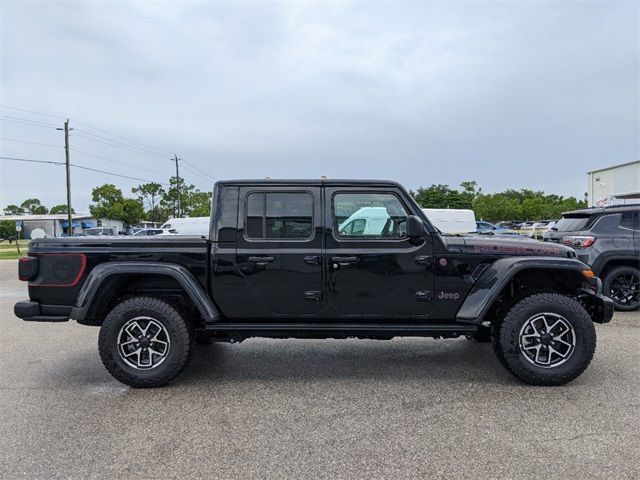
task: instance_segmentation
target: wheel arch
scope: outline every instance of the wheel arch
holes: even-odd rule
[[[599,276],[604,280],[607,274],[613,269],[617,267],[624,266],[633,267],[631,268],[640,269],[640,262],[637,257],[625,255],[626,256],[619,256],[607,258],[606,261],[600,268]]]
[[[184,300],[181,310],[192,306],[206,324],[219,320],[220,313],[196,278],[184,267],[179,264],[146,262],[109,262],[98,266],[91,270],[77,298],[76,305],[71,309],[70,317],[82,324],[93,325],[100,325],[115,300],[146,285],[152,292],[144,295],[153,296],[154,287],[158,293],[174,292],[176,297],[182,296]]]
[[[510,305],[514,299],[525,294],[545,292],[560,293],[569,296],[578,294],[581,288],[585,286],[587,279],[582,272],[590,268],[579,260],[550,257],[510,257],[495,261],[491,266],[486,269],[470,291],[455,317],[458,322],[481,324],[492,319],[501,309]],[[600,284],[599,280],[594,279],[598,289]]]

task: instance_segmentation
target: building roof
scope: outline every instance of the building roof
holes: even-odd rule
[[[67,214],[57,214],[35,215],[26,215],[0,215],[0,221],[65,221],[69,220]],[[76,220],[93,219],[92,215],[84,214],[72,214],[72,220]]]
[[[607,167],[605,167],[597,169],[590,171],[587,172],[587,174],[599,172],[612,169],[635,164],[640,164],[640,160],[634,160],[636,161],[632,161]]]

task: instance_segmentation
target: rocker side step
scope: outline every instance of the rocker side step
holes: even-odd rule
[[[476,325],[460,324],[411,324],[353,323],[239,323],[217,322],[206,325],[205,331],[212,334],[216,333],[249,336],[303,336],[317,335],[330,337],[335,336],[423,336],[427,337],[434,336],[456,336],[476,333],[478,328]]]

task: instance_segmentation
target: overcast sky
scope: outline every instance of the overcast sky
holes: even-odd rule
[[[0,2],[2,63],[0,101],[2,105],[71,118],[71,163],[165,183],[175,168],[168,158],[173,151],[190,163],[182,170],[187,181],[209,191],[214,178],[279,177],[385,178],[398,180],[410,188],[437,183],[457,186],[461,181],[476,180],[488,193],[509,188],[533,188],[557,194],[583,196],[587,170],[640,158],[640,10],[637,2],[415,3],[157,3]],[[63,161],[61,119],[0,107],[0,156]],[[0,161],[0,207],[36,196],[48,206],[65,202],[64,167]],[[87,211],[91,187],[109,182],[118,185],[128,194],[138,181],[72,169],[73,204],[77,211]],[[105,132],[150,145],[135,152],[103,141],[126,142]]]

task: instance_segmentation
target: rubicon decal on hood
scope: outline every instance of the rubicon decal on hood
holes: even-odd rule
[[[543,245],[523,245],[477,244],[473,246],[473,251],[478,253],[491,254],[525,255],[562,255],[562,249],[555,247]]]

